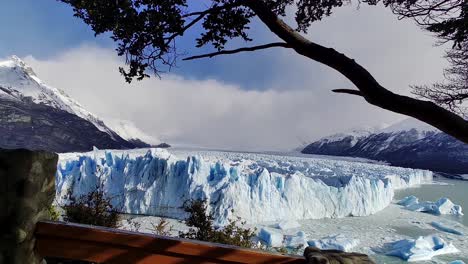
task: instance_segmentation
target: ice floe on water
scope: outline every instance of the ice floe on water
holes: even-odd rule
[[[272,247],[281,247],[283,244],[284,235],[279,231],[272,228],[263,227],[265,228],[261,228],[259,233],[258,234],[259,239],[266,245]]]
[[[448,226],[444,224],[439,222],[434,221],[430,223],[433,227],[441,231],[458,235],[463,235],[463,233],[459,231],[454,228]]]
[[[428,171],[346,161],[247,153],[219,152],[208,151],[202,152],[186,152],[155,149],[126,151],[96,151],[85,153],[75,153],[61,154],[56,180],[58,202],[66,202],[62,199],[71,189],[74,196],[89,192],[98,184],[112,197],[115,207],[123,213],[167,216],[182,219],[185,215],[181,208],[184,201],[191,199],[206,199],[219,224],[225,223],[234,216],[239,216],[249,222],[276,221],[327,218],[337,218],[349,216],[364,216],[374,214],[389,205],[393,198],[395,189],[413,186],[432,181],[432,173]]]
[[[304,231],[300,231],[295,234],[286,236],[285,237],[285,241],[284,243],[285,247],[289,248],[302,250],[306,247],[308,246],[307,236]]]
[[[458,253],[460,251],[451,243],[447,242],[441,238],[437,236],[422,236],[416,239],[404,239],[399,241],[393,242],[388,244],[389,249],[386,253],[387,255],[394,256],[401,258],[409,262],[430,260],[434,257],[439,255],[448,254]]]
[[[462,216],[463,214],[461,206],[453,203],[449,198],[443,197],[438,200],[434,202],[430,201],[419,202],[419,200],[416,196],[408,196],[399,201],[398,204],[403,206],[407,209],[412,211],[423,212],[429,213],[437,215],[446,215],[450,214],[451,215]]]
[[[340,235],[334,235],[325,237],[320,239],[308,241],[309,246],[311,246],[316,247],[320,249],[335,250],[339,250],[347,252],[351,252],[359,243],[359,240],[357,239],[348,238],[343,235],[339,234]]]

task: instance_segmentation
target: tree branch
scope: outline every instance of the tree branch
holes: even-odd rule
[[[361,92],[359,90],[347,89],[335,89],[333,90],[332,91],[332,92],[339,93],[343,93],[355,95],[359,96],[363,96]]]
[[[251,9],[266,26],[276,35],[291,46],[297,53],[328,66],[334,69],[342,74],[354,84],[359,90],[361,94],[367,102],[381,108],[405,115],[410,116],[429,124],[454,137],[468,144],[468,121],[462,117],[431,102],[417,99],[393,93],[381,86],[367,70],[352,59],[333,49],[322,46],[307,39],[292,28],[282,20],[267,6],[263,0],[246,0],[242,3]]]
[[[188,57],[183,59],[184,61],[197,59],[204,58],[210,58],[216,56],[222,55],[233,54],[243,52],[248,52],[258,50],[271,48],[276,47],[291,48],[289,44],[282,42],[274,42],[276,43],[272,43],[261,45],[249,47],[245,47],[232,50],[224,50],[216,52],[205,54]]]

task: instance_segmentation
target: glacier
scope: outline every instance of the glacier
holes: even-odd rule
[[[364,216],[376,213],[390,204],[394,196],[395,190],[430,182],[433,176],[431,171],[411,169],[375,164],[310,157],[281,156],[269,154],[184,150],[142,149],[138,150],[96,150],[85,153],[68,153],[60,154],[56,178],[57,204],[66,204],[69,191],[75,196],[87,193],[100,185],[107,194],[116,208],[122,213],[162,216],[181,219],[186,216],[182,208],[184,201],[191,199],[206,199],[209,205],[209,210],[214,214],[217,224],[223,225],[230,219],[238,216],[250,223],[279,222],[286,220],[316,219],[323,218],[338,218],[350,216]]]

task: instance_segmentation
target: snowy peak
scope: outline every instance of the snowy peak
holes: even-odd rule
[[[436,128],[428,124],[413,118],[408,118],[403,120],[380,130],[381,133],[392,133],[405,131],[409,131],[413,129],[420,132],[438,132],[440,131]]]
[[[64,111],[82,118],[91,123],[99,130],[109,135],[111,139],[119,141],[123,138],[129,138],[128,131],[124,135],[120,135],[107,126],[103,121],[88,111],[76,101],[69,96],[63,91],[54,87],[49,86],[40,79],[38,77],[32,68],[16,56],[11,56],[7,61],[0,61],[0,98],[24,103],[33,103],[47,106]],[[137,139],[144,143],[144,139],[137,137],[144,133],[139,132],[131,138]],[[138,129],[134,128],[132,132]]]
[[[350,132],[323,138],[308,145],[301,152],[307,154],[313,154],[358,157],[386,161],[394,165],[407,167],[428,169],[441,172],[452,173],[468,173],[468,145],[463,143],[448,135],[418,120],[409,118],[384,128],[373,131],[369,130]]]
[[[106,120],[106,123],[118,134],[123,138],[129,141],[134,141],[139,140],[152,145],[160,144],[160,140],[147,134],[135,126],[131,121],[125,120]]]

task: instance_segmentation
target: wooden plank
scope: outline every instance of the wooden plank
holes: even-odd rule
[[[91,261],[101,263],[137,263],[141,264],[152,263],[272,263],[276,264],[289,263],[305,263],[304,259],[300,257],[269,254],[265,252],[218,244],[152,235],[107,228],[59,222],[38,222],[36,229],[36,248],[38,253],[43,256]]]

